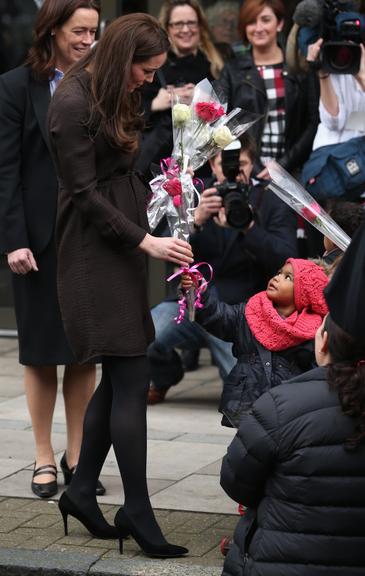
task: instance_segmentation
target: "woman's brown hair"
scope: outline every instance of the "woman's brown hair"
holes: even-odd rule
[[[285,16],[285,8],[282,0],[245,0],[240,9],[238,23],[238,31],[244,43],[247,44],[246,27],[255,20],[260,12],[266,7],[270,7],[279,21],[283,20]]]
[[[344,441],[344,446],[347,451],[354,450],[361,444],[365,442],[365,341],[360,341],[356,340],[344,331],[327,314],[322,331],[327,331],[328,335],[328,350],[330,357],[330,362],[327,373],[327,378],[330,386],[337,391],[342,409],[344,414],[354,419],[354,433]]]
[[[33,44],[29,51],[26,62],[32,69],[34,75],[41,78],[52,78],[54,74],[55,62],[55,57],[54,44],[52,38],[51,33],[54,28],[59,28],[69,20],[77,9],[83,8],[96,10],[100,14],[100,0],[45,0],[40,9],[35,23],[33,35]]]
[[[199,25],[201,43],[200,48],[207,58],[211,65],[211,70],[213,77],[218,78],[219,74],[223,67],[224,63],[218,51],[215,47],[212,41],[207,19],[201,6],[198,0],[166,0],[163,4],[160,11],[159,18],[161,24],[168,33],[168,27],[173,9],[179,6],[190,6],[196,13]]]
[[[132,13],[118,18],[107,27],[98,43],[84,58],[73,65],[66,75],[63,84],[81,69],[86,68],[91,71],[91,110],[89,124],[92,131],[101,130],[111,145],[122,148],[126,151],[135,152],[138,146],[139,132],[143,125],[142,116],[140,112],[140,94],[136,91],[131,93],[128,89],[132,64],[145,62],[152,57],[166,53],[170,45],[166,32],[155,18],[145,13]]]

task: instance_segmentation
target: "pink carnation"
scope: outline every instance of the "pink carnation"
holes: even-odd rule
[[[224,109],[221,105],[214,102],[198,102],[195,106],[195,111],[198,117],[204,122],[211,123],[215,121],[223,115],[224,115]]]
[[[170,179],[169,179],[165,182],[163,186],[166,191],[170,196],[174,197],[182,194],[182,187],[179,178],[175,177]]]
[[[301,215],[306,219],[311,222],[312,222],[320,215],[321,209],[321,208],[318,203],[314,202],[313,203],[308,206],[310,207],[303,207],[301,211]]]
[[[182,187],[179,178],[175,177],[170,179],[169,179],[165,182],[163,186],[167,193],[172,197],[174,206],[177,208],[181,206],[182,200]]]

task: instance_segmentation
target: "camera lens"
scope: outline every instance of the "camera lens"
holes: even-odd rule
[[[345,70],[352,67],[354,63],[356,56],[353,49],[355,47],[344,46],[340,46],[336,50],[331,51],[331,58],[330,62],[331,66],[339,70]]]
[[[252,212],[250,207],[240,193],[232,192],[227,195],[224,204],[226,214],[227,222],[231,227],[236,228],[243,229],[247,227],[252,220]]]
[[[359,45],[352,42],[349,42],[328,42],[323,45],[322,64],[323,69],[327,72],[337,74],[356,74],[358,71],[360,66],[361,50]]]

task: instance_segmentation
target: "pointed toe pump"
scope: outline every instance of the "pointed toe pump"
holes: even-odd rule
[[[123,508],[120,508],[115,517],[115,525],[118,532],[120,554],[123,554],[123,540],[131,535],[140,547],[147,556],[159,558],[170,558],[181,557],[188,553],[188,549],[181,546],[171,544],[167,542],[157,545],[147,541],[145,538],[133,523],[131,519],[128,517]]]
[[[62,457],[60,462],[60,466],[64,477],[64,482],[65,486],[67,486],[71,483],[73,473],[75,472],[76,466],[74,466],[70,468],[67,462],[66,456],[66,452],[65,452]],[[100,496],[105,494],[106,490],[104,486],[101,482],[100,480],[97,481],[96,490],[96,496]]]
[[[64,491],[59,501],[58,506],[63,518],[65,536],[68,536],[68,517],[69,515],[80,521],[90,533],[93,537],[100,539],[116,539],[119,537],[117,529],[113,526],[108,524],[105,519],[93,518],[88,515],[71,500]]]

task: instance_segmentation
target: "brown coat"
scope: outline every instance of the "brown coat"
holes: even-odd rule
[[[145,254],[137,247],[148,230],[146,211],[147,190],[137,175],[130,171],[133,163],[133,157],[119,149],[111,147],[100,132],[92,139],[85,123],[89,116],[90,74],[84,70],[60,85],[52,101],[49,111],[49,133],[60,185],[56,231],[58,251],[58,287],[61,312],[67,338],[78,361],[83,362],[102,355],[125,356],[135,356],[144,354],[154,335],[147,294],[147,271]]]

